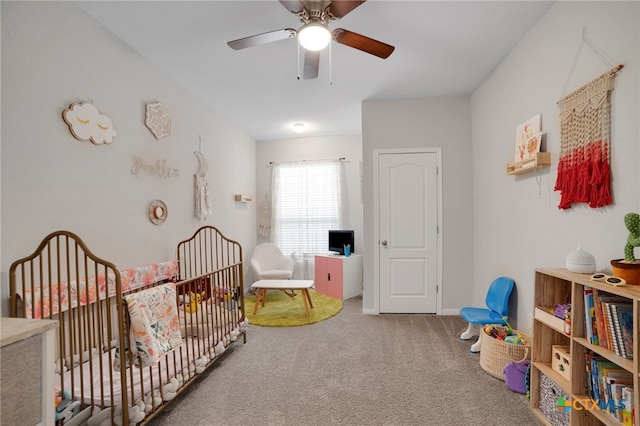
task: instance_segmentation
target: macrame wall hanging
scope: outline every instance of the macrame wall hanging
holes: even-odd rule
[[[208,166],[206,158],[202,152],[202,139],[200,135],[199,151],[193,151],[198,160],[198,169],[194,175],[195,191],[195,210],[194,208],[195,217],[202,221],[206,220],[208,214],[212,214],[213,212],[208,184]]]
[[[610,92],[613,88],[613,78],[622,66],[615,67],[558,101],[561,125],[560,156],[558,164],[557,177],[554,190],[561,192],[560,209],[570,209],[574,203],[586,203],[594,209],[612,204],[610,158]],[[572,72],[583,45],[587,44],[598,56],[610,66],[608,62],[586,38],[586,30],[583,30],[583,39],[572,67]]]

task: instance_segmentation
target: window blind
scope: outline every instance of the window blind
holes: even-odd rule
[[[341,229],[343,212],[342,203],[342,177],[340,160],[319,160],[313,161],[290,162],[272,165],[272,229],[274,242],[286,256],[294,252],[301,253],[315,253],[328,251],[328,229]]]

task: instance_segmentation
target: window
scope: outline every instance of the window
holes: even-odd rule
[[[272,213],[273,241],[286,256],[294,252],[301,253],[315,253],[328,251],[328,229],[341,229],[343,212],[342,203],[342,169],[340,160],[321,160],[317,161],[289,162],[272,165]]]

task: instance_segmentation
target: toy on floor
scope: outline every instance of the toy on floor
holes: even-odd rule
[[[526,382],[526,373],[530,366],[530,360],[526,360],[521,362],[511,362],[506,365],[503,370],[505,378],[505,384],[511,391],[526,395],[527,391]]]

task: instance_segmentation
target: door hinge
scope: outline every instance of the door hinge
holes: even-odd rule
[[[438,295],[439,291],[439,285],[436,285],[436,292]]]

